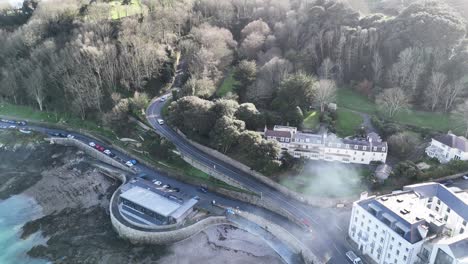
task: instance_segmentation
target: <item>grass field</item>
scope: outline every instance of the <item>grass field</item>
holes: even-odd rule
[[[228,93],[233,91],[234,87],[237,83],[233,76],[233,71],[230,71],[228,75],[226,76],[221,85],[216,92],[216,94],[218,97],[222,97],[226,95]]]
[[[451,115],[447,113],[439,113],[411,110],[402,111],[395,115],[392,119],[394,122],[406,125],[410,125],[444,132],[451,130],[457,133],[462,133],[461,129],[457,125],[457,120]],[[337,98],[338,108],[339,109],[345,108],[360,112],[367,113],[371,115],[374,115],[378,113],[377,105],[369,99],[350,89],[343,89],[338,90]]]
[[[311,111],[313,112],[306,113],[306,115],[303,121],[302,127],[305,129],[315,129],[319,123],[319,113],[316,111]]]
[[[337,112],[336,131],[339,136],[344,137],[352,135],[354,135],[357,128],[361,125],[363,121],[361,116],[358,114],[347,109],[339,108],[338,108]]]

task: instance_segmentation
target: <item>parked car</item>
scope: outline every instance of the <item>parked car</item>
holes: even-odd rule
[[[15,125],[11,125],[7,128],[12,129],[16,129],[16,126]]]
[[[171,189],[175,192],[180,192],[180,189],[176,187]]]
[[[95,147],[96,145],[97,144],[93,142],[89,142],[88,145],[92,147]]]
[[[164,96],[160,98],[160,101],[163,102],[166,100],[165,96]]]
[[[157,180],[153,180],[153,184],[157,185],[158,186],[162,185],[162,182]]]
[[[162,187],[162,188],[167,189],[171,188],[171,185],[167,184],[164,184]]]
[[[113,153],[108,149],[106,149],[102,152],[105,154],[109,156]]]
[[[363,264],[362,260],[358,257],[357,256],[353,251],[350,251],[346,252],[346,255],[349,260],[354,264]]]
[[[1,130],[2,129],[5,129],[9,127],[5,125],[0,125]]]
[[[68,133],[67,138],[72,139],[74,139],[76,137],[70,134],[69,135]]]
[[[96,143],[95,149],[100,150],[98,151],[102,152],[106,149],[104,147],[97,144]]]
[[[194,196],[193,199],[198,200],[200,200],[200,197],[198,196]]]
[[[464,180],[468,180],[468,175],[464,175],[463,178]]]
[[[136,160],[132,159],[133,160],[129,160],[125,163],[128,167],[132,167],[138,163]]]
[[[16,121],[16,124],[22,126],[24,126],[28,124],[24,121]]]
[[[205,188],[203,187],[199,187],[201,188],[197,189],[203,193],[207,193],[209,191]]]
[[[160,119],[157,119],[157,122],[161,125],[165,124],[164,123],[164,120]]]

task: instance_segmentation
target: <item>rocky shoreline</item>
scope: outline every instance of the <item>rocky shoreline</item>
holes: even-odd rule
[[[221,226],[210,228],[189,239],[173,245],[164,246],[144,245],[134,245],[120,238],[112,228],[108,211],[109,199],[120,183],[100,173],[93,165],[94,161],[82,152],[74,148],[47,144],[35,137],[31,141],[20,139],[19,143],[4,139],[11,136],[0,131],[0,159],[4,161],[0,165],[0,180],[5,183],[0,186],[0,201],[19,193],[35,199],[42,209],[43,216],[27,223],[22,227],[21,238],[25,239],[40,232],[47,242],[33,247],[27,253],[30,257],[45,259],[54,263],[199,263],[281,263],[280,257],[260,239],[241,230],[226,226]],[[12,142],[7,144],[1,142]]]

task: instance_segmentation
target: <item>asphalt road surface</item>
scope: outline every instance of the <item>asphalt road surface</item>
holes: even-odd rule
[[[267,185],[257,180],[248,174],[194,147],[185,139],[171,128],[165,124],[159,124],[158,120],[163,118],[161,114],[162,109],[167,100],[170,98],[170,93],[163,96],[165,100],[160,97],[153,100],[147,110],[146,115],[148,121],[157,133],[171,141],[179,150],[182,154],[187,155],[196,160],[200,163],[238,181],[251,190],[261,194],[264,199],[268,199],[275,203],[291,214],[304,224],[304,230],[299,230],[295,229],[291,231],[296,237],[310,247],[315,254],[320,258],[329,263],[344,264],[348,262],[344,254],[351,248],[346,239],[347,221],[337,216],[340,212],[335,209],[324,209],[312,207],[290,198],[286,196]]]

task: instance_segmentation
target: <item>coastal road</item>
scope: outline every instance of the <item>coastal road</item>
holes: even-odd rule
[[[178,149],[182,153],[194,159],[200,163],[243,184],[245,187],[262,195],[263,199],[268,199],[287,211],[306,226],[309,232],[293,230],[291,232],[300,240],[310,247],[315,254],[320,258],[335,264],[348,263],[344,253],[350,249],[350,246],[346,240],[347,221],[338,221],[336,215],[336,209],[325,209],[312,207],[290,198],[267,185],[257,180],[250,175],[239,169],[223,161],[200,150],[192,145],[183,137],[166,124],[159,124],[158,120],[163,119],[162,110],[170,94],[167,94],[153,100],[147,110],[146,115],[148,121],[157,133],[171,141]],[[166,98],[161,100],[162,97]]]

